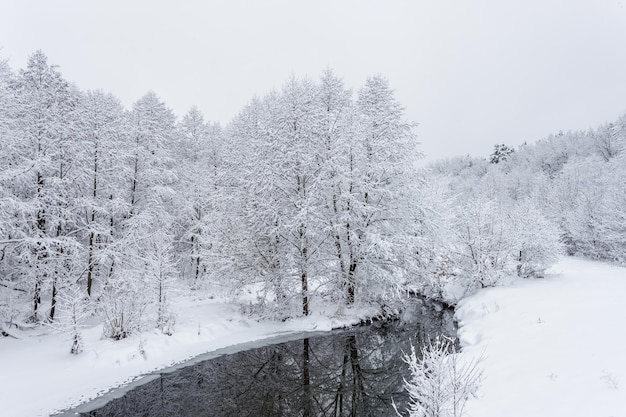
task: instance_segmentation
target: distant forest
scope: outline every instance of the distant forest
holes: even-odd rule
[[[382,316],[396,314],[407,294],[419,294],[451,304],[480,288],[499,285],[514,279],[540,277],[561,253],[626,264],[626,117],[588,131],[559,133],[516,149],[499,143],[491,156],[452,158],[421,167],[415,124],[408,120],[384,76],[372,76],[355,94],[329,69],[316,80],[289,78],[281,89],[252,100],[226,127],[206,121],[196,107],[179,118],[151,91],[126,110],[115,96],[99,91],[80,91],[39,50],[29,57],[26,68],[14,72],[5,61],[0,64],[0,332],[62,320],[71,328],[91,314],[102,318],[106,337],[121,339],[148,325],[167,333],[174,331],[176,307],[171,301],[175,291],[202,296],[255,294],[241,306],[251,315],[282,320],[308,314],[320,306],[375,306]]]

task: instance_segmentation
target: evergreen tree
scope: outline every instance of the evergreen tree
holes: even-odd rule
[[[502,162],[507,160],[511,154],[516,151],[512,148],[511,148],[504,144],[495,144],[494,147],[494,152],[490,156],[490,163],[495,164]]]

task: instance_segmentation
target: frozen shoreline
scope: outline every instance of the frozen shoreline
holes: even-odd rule
[[[323,316],[323,312],[307,317],[283,322],[259,321],[243,316],[236,305],[218,300],[193,301],[187,298],[178,299],[178,321],[175,333],[171,336],[164,335],[155,329],[118,341],[101,338],[102,324],[86,328],[82,332],[85,349],[80,355],[70,355],[69,350],[71,344],[67,335],[39,330],[38,334],[26,332],[24,339],[0,338],[0,365],[2,372],[0,379],[0,415],[14,417],[46,417],[88,402],[115,389],[134,382],[152,373],[192,361],[199,360],[220,350],[239,350],[299,336],[306,332],[322,332],[359,323],[359,317],[367,316],[364,311],[346,311],[341,317],[329,318]]]
[[[74,416],[78,413],[86,413],[96,409],[102,407],[113,399],[119,398],[124,395],[129,391],[154,379],[158,378],[163,374],[174,372],[182,368],[222,356],[236,353],[269,345],[287,342],[326,333],[318,331],[307,331],[303,332],[290,332],[285,334],[270,336],[260,339],[228,346],[207,352],[175,364],[166,368],[156,370],[150,373],[139,376],[131,382],[120,387],[114,387],[104,394],[85,403],[79,405],[70,409],[53,415],[52,417],[69,417]]]

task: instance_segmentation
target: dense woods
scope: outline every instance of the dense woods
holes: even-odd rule
[[[414,124],[408,120],[384,77],[373,76],[355,93],[345,87],[340,77],[326,69],[318,80],[290,78],[281,89],[253,99],[226,127],[207,121],[196,107],[179,118],[151,91],[126,110],[116,97],[100,91],[79,91],[38,51],[29,58],[26,68],[15,72],[4,62],[0,63],[0,331],[6,334],[13,327],[60,321],[56,314],[61,311],[65,328],[77,335],[78,323],[91,314],[102,318],[106,337],[121,339],[148,325],[167,333],[174,331],[176,307],[169,302],[175,291],[213,296],[214,287],[234,296],[251,291],[255,298],[242,306],[251,314],[279,319],[307,315],[322,304],[341,308],[364,304],[375,305],[382,314],[394,313],[400,299],[413,292],[451,303],[479,288],[497,285],[517,277],[538,277],[562,253],[626,263],[626,115],[614,122],[588,131],[561,133],[516,149],[497,144],[492,155],[482,158],[460,157],[418,168],[419,150]]]

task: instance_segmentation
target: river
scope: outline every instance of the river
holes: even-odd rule
[[[404,352],[409,352],[411,343],[417,347],[440,333],[453,337],[456,331],[452,311],[416,299],[397,321],[382,322],[319,334],[309,335],[301,339],[254,348],[220,356],[147,376],[131,389],[127,388],[109,393],[103,397],[60,415],[88,417],[177,417],[224,416],[253,417],[276,416],[350,416],[355,417],[378,416],[395,416],[392,399],[401,411],[405,408],[408,398],[403,389],[403,379],[409,375],[402,358]]]

